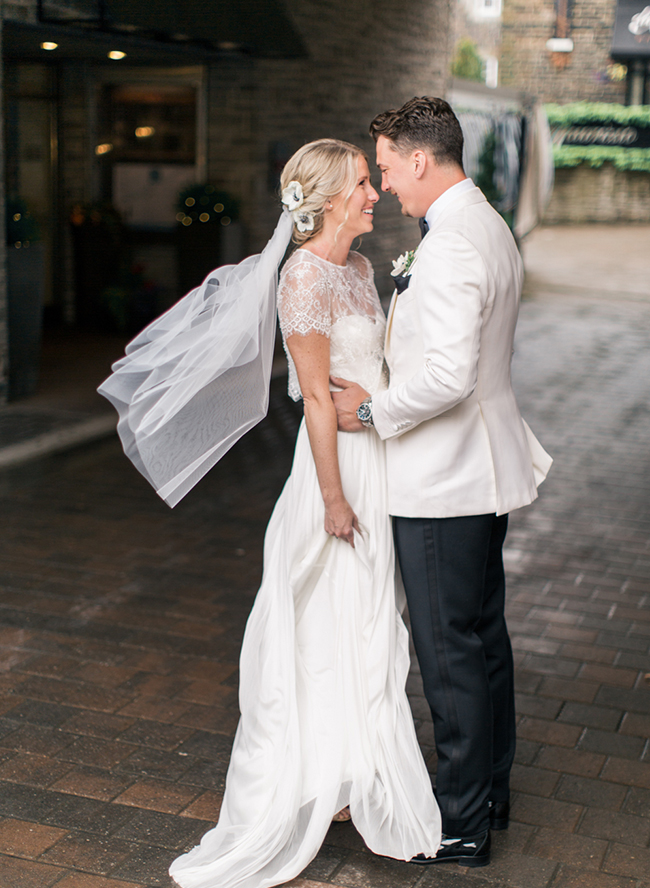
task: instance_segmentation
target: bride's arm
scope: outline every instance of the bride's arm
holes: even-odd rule
[[[343,493],[337,451],[337,419],[329,388],[330,342],[327,336],[313,332],[306,335],[292,335],[287,338],[286,345],[295,364],[304,403],[305,420],[321,492],[325,507],[325,529],[327,533],[347,541],[354,547],[353,528],[359,530],[358,520]]]

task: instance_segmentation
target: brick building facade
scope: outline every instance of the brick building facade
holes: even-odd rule
[[[278,165],[304,142],[322,136],[342,137],[373,152],[367,124],[378,111],[396,106],[415,94],[444,94],[449,64],[449,5],[447,0],[414,0],[406,6],[398,0],[286,0],[281,10],[292,27],[285,42],[301,44],[292,59],[291,47],[278,58],[238,51],[236,46],[192,59],[191,50],[175,61],[162,43],[158,60],[151,39],[141,45],[151,61],[138,67],[139,76],[192,77],[198,82],[199,145],[195,178],[213,182],[240,203],[247,250],[254,253],[265,243],[278,217],[279,205],[275,187]],[[72,206],[107,197],[100,159],[95,153],[101,127],[98,89],[108,76],[119,83],[121,68],[96,56],[91,40],[100,41],[101,33],[80,38],[93,51],[85,61],[79,48],[68,55],[34,51],[25,64],[47,66],[55,81],[53,113],[56,119],[56,157],[53,161],[54,200],[52,226],[55,231],[50,268],[50,299],[57,304],[60,318],[71,324],[75,318],[73,255],[69,221]],[[382,200],[376,213],[377,231],[361,247],[376,265],[380,291],[388,290],[388,257],[412,245],[415,235],[412,224],[402,218],[394,201]],[[37,0],[7,0],[2,7],[7,31],[18,35],[24,47],[34,25],[34,40],[44,39],[48,26],[37,23]],[[5,290],[0,280],[0,401],[6,396]],[[24,52],[6,40],[4,54],[7,65],[19,66]],[[133,40],[127,63],[137,62],[138,44]],[[74,3],[60,3],[61,7],[74,8]]]
[[[558,30],[558,4],[552,0],[504,0],[502,17],[501,84],[516,86],[544,102],[564,103],[582,101],[625,102],[625,81],[611,81],[611,50],[616,0],[573,0],[566,34],[573,44],[572,52],[552,52],[547,47],[547,41],[555,36]]]
[[[650,59],[647,55],[647,33],[636,42],[629,36],[629,49],[617,50],[615,37],[616,29],[627,33],[632,12],[641,10],[645,3],[641,0],[632,8],[614,0],[504,0],[501,37],[501,84],[516,86],[545,103],[567,104],[588,102],[640,105],[650,102]],[[577,167],[564,168],[558,159],[553,195],[543,220],[549,224],[600,222],[647,222],[650,217],[650,173],[645,170],[619,168],[609,160],[593,166],[586,160]]]

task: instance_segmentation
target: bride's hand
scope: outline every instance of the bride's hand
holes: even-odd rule
[[[325,506],[325,522],[324,526],[327,533],[347,542],[354,548],[354,535],[353,530],[356,529],[359,533],[359,523],[357,517],[347,501],[342,499]]]

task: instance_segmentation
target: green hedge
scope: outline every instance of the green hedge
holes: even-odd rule
[[[625,106],[614,103],[600,103],[580,102],[563,105],[553,104],[545,104],[545,110],[551,127],[560,125],[587,124],[595,121],[605,123],[614,122],[623,125],[636,125],[644,127],[650,127],[650,105],[636,106]]]
[[[624,148],[617,146],[554,146],[553,152],[555,168],[568,168],[575,167],[583,163],[595,168],[600,168],[604,162],[610,162],[618,169],[650,172],[650,149],[638,148]]]
[[[625,106],[613,103],[597,103],[581,102],[564,105],[546,104],[545,108],[551,128],[592,123],[617,123],[621,125],[635,125],[643,127],[650,127],[650,106]],[[555,168],[568,168],[575,167],[583,163],[595,168],[601,167],[604,162],[610,162],[618,169],[650,172],[650,148],[627,148],[619,146],[557,145],[553,148]]]

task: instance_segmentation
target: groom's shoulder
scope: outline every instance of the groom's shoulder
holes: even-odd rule
[[[422,259],[425,265],[442,262],[468,262],[486,270],[508,257],[508,261],[518,261],[519,254],[512,234],[503,218],[484,198],[479,202],[455,208],[441,219],[435,229],[430,231],[422,243],[421,252]]]
[[[482,243],[495,240],[500,241],[505,240],[514,242],[511,231],[503,218],[485,197],[479,188],[475,188],[460,196],[458,200],[448,207],[432,234],[442,236],[455,234],[471,241],[478,240]]]

